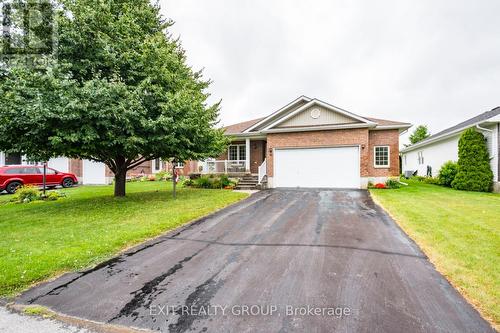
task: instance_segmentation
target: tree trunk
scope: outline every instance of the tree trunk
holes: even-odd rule
[[[126,169],[119,169],[115,174],[114,195],[116,197],[124,197],[126,194]]]

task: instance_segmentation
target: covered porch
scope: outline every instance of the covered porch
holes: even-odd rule
[[[261,174],[259,180],[263,177],[262,173],[265,173],[266,167],[265,167],[267,143],[265,137],[253,138],[248,137],[246,138],[238,138],[233,140],[224,153],[217,158],[213,159],[209,159],[201,162],[201,172],[205,174],[229,174],[237,176],[247,175],[248,174],[257,175]]]

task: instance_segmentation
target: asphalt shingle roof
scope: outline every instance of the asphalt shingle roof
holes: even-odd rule
[[[468,127],[480,122],[485,121],[495,116],[500,114],[500,107],[496,107],[490,111],[485,112],[462,122],[458,124],[446,129],[439,132],[430,136],[424,140],[418,142],[419,145],[423,144],[428,141],[440,136],[450,133],[461,128]],[[408,147],[409,148],[412,146]]]

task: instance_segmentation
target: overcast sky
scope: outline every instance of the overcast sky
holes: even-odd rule
[[[204,75],[212,80],[212,101],[222,99],[221,124],[226,125],[267,115],[302,94],[320,99],[360,115],[428,125],[433,133],[500,105],[500,0],[457,0],[325,1],[187,0],[161,0],[162,13],[176,22],[171,31],[175,37],[180,37],[187,54],[189,64],[195,69],[204,68]]]

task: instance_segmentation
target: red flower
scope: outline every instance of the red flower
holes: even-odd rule
[[[386,185],[382,183],[377,183],[375,186],[375,188],[380,189],[385,189],[386,187]]]

